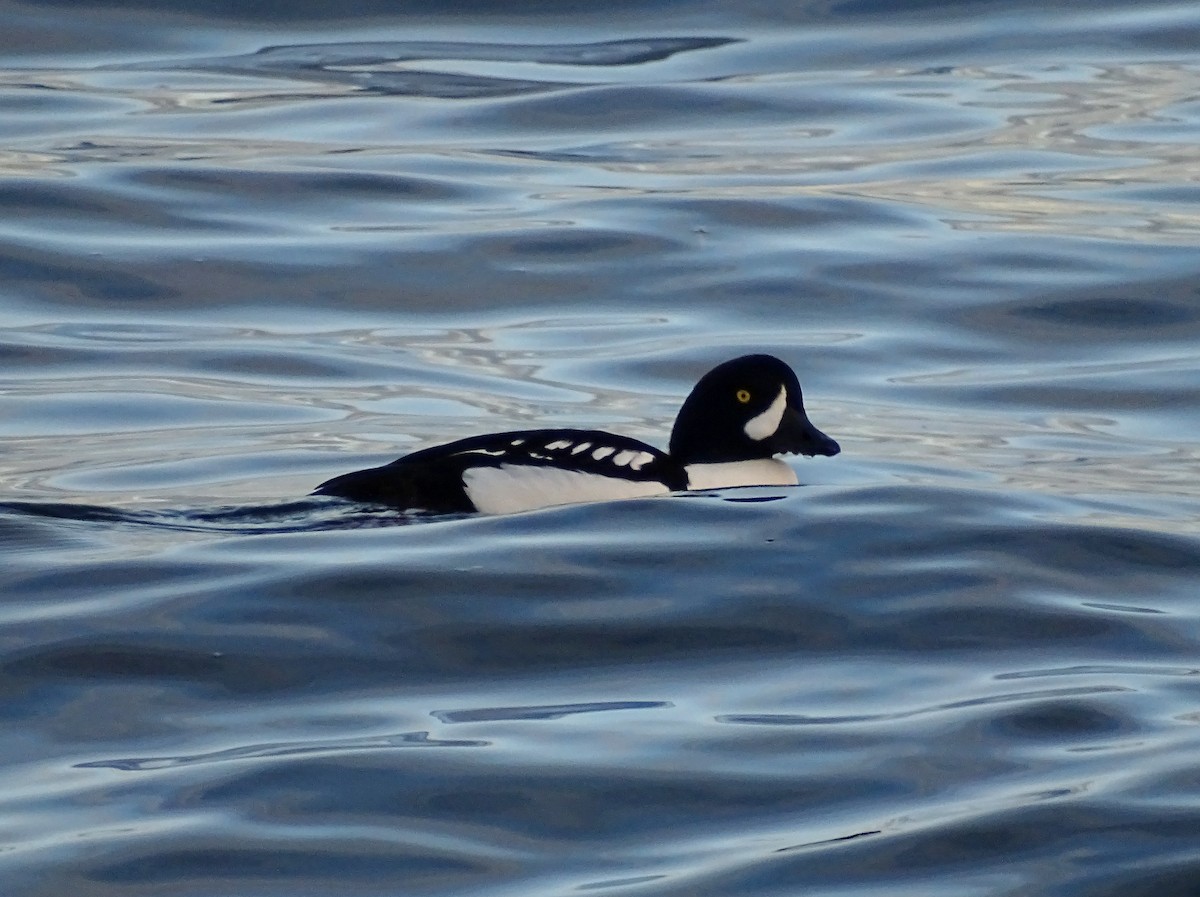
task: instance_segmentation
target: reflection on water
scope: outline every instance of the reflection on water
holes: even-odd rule
[[[1101,3],[1085,17],[1064,8],[692,3],[581,10],[526,5],[324,18],[304,3],[264,24],[217,0],[182,11],[113,4],[0,11],[0,783],[4,790],[0,866],[7,894],[545,893],[1180,894],[1196,891],[1195,701],[1200,501],[1196,168],[1199,16],[1189,5]],[[778,353],[798,370],[811,412],[844,446],[839,458],[794,461],[803,486],[560,508],[509,517],[416,519],[305,496],[328,476],[472,433],[541,426],[601,427],[663,445],[682,396],[712,363],[752,350]]]

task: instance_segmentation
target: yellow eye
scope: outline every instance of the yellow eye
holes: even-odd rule
[[[746,404],[751,400],[751,393],[745,389],[739,389],[736,394],[736,397],[739,403]]]

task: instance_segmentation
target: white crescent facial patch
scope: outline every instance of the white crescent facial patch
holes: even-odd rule
[[[779,394],[769,407],[745,423],[744,428],[745,433],[751,440],[760,441],[773,435],[778,429],[787,406],[788,398],[785,386],[781,386]]]

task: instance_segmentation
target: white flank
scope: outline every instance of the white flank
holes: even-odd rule
[[[748,421],[744,426],[744,431],[749,438],[756,441],[760,441],[769,437],[777,431],[786,408],[788,398],[786,388],[782,385],[779,394],[768,408]]]
[[[602,460],[615,452],[615,448],[611,447],[601,447],[594,450],[592,454],[593,459],[598,461]]]
[[[701,464],[693,464],[686,467],[689,489],[700,490],[760,485],[765,486],[793,486],[798,484],[797,476],[790,466],[781,460],[772,458],[748,461]]]
[[[463,474],[463,482],[467,495],[480,512],[488,514],[507,514],[556,505],[643,497],[667,493],[667,487],[659,482],[640,482],[590,473],[540,466],[503,464],[498,467],[479,467],[466,470]]]

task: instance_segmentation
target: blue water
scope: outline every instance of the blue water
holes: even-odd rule
[[[1200,893],[1200,6],[1182,3],[561,3],[171,4],[11,3],[0,9],[0,880],[5,897],[169,895],[788,895],[1158,897]],[[712,364],[751,350],[777,353],[798,370],[812,421],[843,445],[842,456],[793,462],[804,485],[559,508],[506,517],[417,520],[305,497],[322,479],[468,434],[525,427],[600,426],[663,445],[681,397]]]

